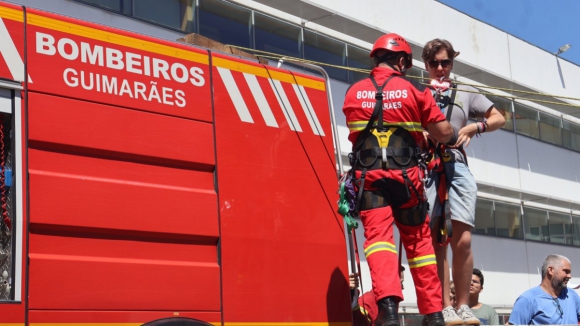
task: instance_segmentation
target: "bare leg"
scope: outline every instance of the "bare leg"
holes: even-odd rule
[[[441,283],[442,289],[443,309],[451,305],[450,298],[450,281],[449,264],[447,258],[447,245],[441,246],[437,241],[434,235],[433,246],[434,246],[437,263],[438,276]]]
[[[455,286],[457,307],[464,305],[468,305],[469,301],[469,293],[473,269],[473,257],[471,249],[471,235],[472,227],[461,222],[452,220],[453,236],[450,243],[451,245],[453,255],[452,260],[452,273]],[[448,306],[447,302],[449,302],[449,285],[448,282],[446,286],[447,292],[444,297],[444,306]]]

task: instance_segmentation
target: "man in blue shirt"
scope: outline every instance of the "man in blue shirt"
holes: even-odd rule
[[[568,324],[578,324],[580,313],[580,296],[573,290],[568,290],[567,285],[568,281],[571,277],[571,264],[568,258],[560,255],[551,254],[547,257],[542,266],[542,281],[540,285],[529,290],[523,293],[516,301],[509,320],[509,324],[520,325],[545,325]]]

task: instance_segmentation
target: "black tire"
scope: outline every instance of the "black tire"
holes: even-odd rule
[[[171,318],[166,318],[153,321],[144,324],[141,326],[214,326],[210,324],[202,321],[194,319],[181,317],[169,317]]]

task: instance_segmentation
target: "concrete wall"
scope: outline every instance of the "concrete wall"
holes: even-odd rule
[[[553,54],[512,36],[494,27],[474,19],[443,4],[432,0],[409,0],[405,1],[385,0],[366,0],[363,6],[358,1],[342,0],[302,0],[307,3],[322,7],[385,32],[395,32],[401,34],[410,41],[421,45],[434,38],[444,38],[450,40],[461,53],[458,59],[471,65],[523,84],[546,93],[578,98],[580,92],[580,79],[573,77],[580,75],[580,67],[562,59],[557,60]],[[562,79],[558,67],[558,62],[562,73]]]

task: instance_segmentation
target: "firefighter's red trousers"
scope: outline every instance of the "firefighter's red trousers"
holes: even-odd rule
[[[377,301],[388,296],[393,296],[403,300],[398,263],[398,256],[393,234],[393,223],[397,224],[407,256],[409,266],[413,279],[416,291],[418,309],[421,314],[426,314],[442,311],[442,294],[441,285],[438,277],[436,261],[432,245],[429,224],[429,218],[422,224],[418,226],[405,226],[394,220],[391,208],[388,206],[364,211],[360,213],[366,240],[364,244],[366,260],[370,268],[373,290]]]

